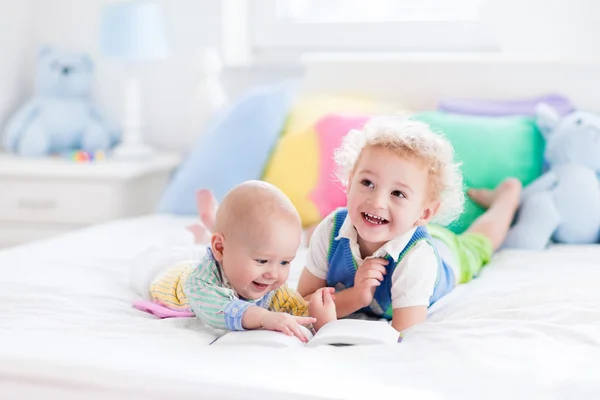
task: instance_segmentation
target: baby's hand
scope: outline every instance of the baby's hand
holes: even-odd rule
[[[372,302],[376,288],[380,285],[384,278],[384,276],[387,272],[385,266],[389,263],[387,259],[380,258],[367,259],[357,270],[354,281],[354,289],[358,295],[358,299],[363,307],[368,306]]]
[[[303,342],[307,342],[308,340],[301,331],[300,325],[307,325],[316,322],[316,319],[311,317],[301,317],[295,316],[285,313],[269,311],[263,315],[261,322],[261,326],[266,329],[281,332],[289,336],[295,336]]]
[[[336,309],[333,296],[334,288],[329,287],[325,287],[317,290],[311,297],[309,304],[309,315],[316,318],[317,321],[313,324],[316,331],[317,331],[324,325],[337,319]]]

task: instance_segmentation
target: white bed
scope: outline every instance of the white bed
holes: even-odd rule
[[[3,398],[109,398],[113,399],[204,398],[371,398],[407,396],[411,398],[597,398],[600,394],[600,246],[578,247],[555,247],[545,252],[501,252],[477,280],[460,288],[435,305],[428,322],[407,332],[403,343],[394,346],[289,350],[258,348],[217,348],[207,346],[216,333],[203,327],[196,319],[160,320],[131,308],[134,293],[129,287],[128,266],[132,256],[159,238],[179,231],[190,220],[156,215],[102,225],[69,235],[0,252],[0,392]],[[305,253],[303,249],[294,264],[292,280],[297,279]]]
[[[432,308],[429,321],[408,331],[402,344],[392,346],[290,350],[258,348],[219,348],[206,346],[215,335],[194,319],[158,320],[129,306],[135,295],[128,285],[128,266],[132,257],[159,237],[180,231],[188,220],[156,215],[106,224],[58,238],[0,252],[0,398],[122,399],[339,398],[402,398],[462,399],[466,398],[583,399],[600,397],[600,246],[552,248],[543,252],[499,252],[478,280],[458,288]],[[314,58],[310,60],[304,88],[306,92],[341,91],[375,95],[413,109],[432,108],[441,96],[517,97],[557,91],[571,97],[579,106],[599,111],[598,63],[519,62],[491,60],[364,59],[366,60]],[[292,282],[298,278],[305,254],[302,250],[294,264]]]

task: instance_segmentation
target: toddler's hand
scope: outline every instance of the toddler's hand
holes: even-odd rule
[[[362,306],[365,307],[372,303],[376,287],[380,286],[381,282],[384,278],[384,276],[387,272],[385,266],[389,263],[387,259],[379,258],[367,259],[357,270],[354,281],[354,289]]]
[[[324,325],[329,322],[333,321],[337,319],[336,309],[333,296],[334,297],[333,293],[336,289],[329,287],[325,287],[317,290],[311,297],[309,304],[309,315],[317,320],[313,325],[316,331],[317,330]]]
[[[261,320],[261,326],[268,330],[278,331],[290,336],[295,336],[303,342],[307,342],[308,340],[301,331],[300,325],[305,325],[316,322],[316,319],[311,317],[301,317],[279,312],[270,312],[265,313]]]

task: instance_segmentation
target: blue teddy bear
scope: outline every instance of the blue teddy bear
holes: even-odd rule
[[[44,46],[39,52],[36,75],[36,93],[33,99],[24,104],[8,121],[4,133],[4,149],[25,156],[39,156],[79,149],[90,151],[107,150],[117,142],[119,134],[112,129],[92,102],[90,96],[93,67],[92,61],[87,55],[68,53]]]
[[[571,244],[590,244],[599,242],[600,234],[600,117],[587,112],[575,111],[561,118],[556,110],[545,104],[540,104],[537,108],[537,123],[546,140],[545,158],[548,166],[547,172],[527,186],[523,191],[520,208],[515,223],[511,229],[504,244],[505,248],[543,249],[551,242]]]

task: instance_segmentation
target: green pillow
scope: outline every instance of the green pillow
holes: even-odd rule
[[[434,131],[442,133],[450,140],[455,150],[456,159],[461,162],[466,188],[494,188],[504,179],[511,176],[520,179],[525,186],[541,175],[543,166],[544,140],[532,118],[512,116],[506,117],[492,117],[470,116],[434,111],[416,114],[413,118],[429,124]],[[468,198],[464,212],[458,220],[451,224],[448,228],[457,233],[463,232],[484,211]]]

